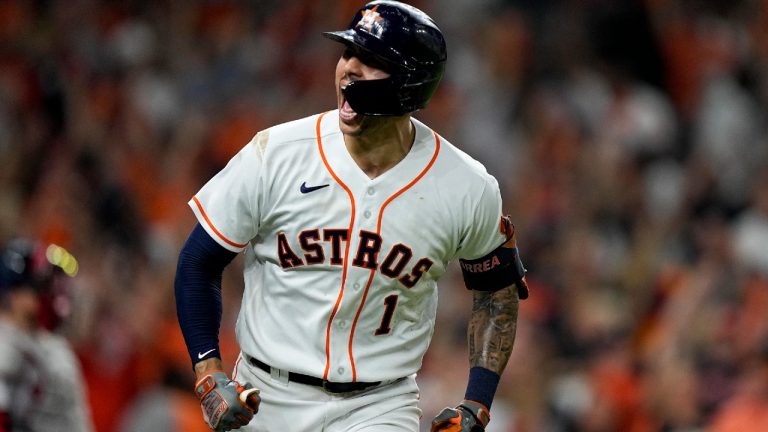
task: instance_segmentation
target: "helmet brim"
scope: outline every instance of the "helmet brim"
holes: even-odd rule
[[[356,38],[356,32],[351,29],[347,29],[349,30],[336,31],[322,32],[322,35],[327,38],[341,43],[346,44],[352,43],[358,45],[362,44]]]
[[[391,73],[395,73],[398,71],[404,71],[413,70],[413,65],[401,57],[392,52],[390,48],[388,47],[375,37],[367,33],[355,31],[354,28],[340,31],[324,32],[321,34],[326,38],[363,51],[376,59],[381,63],[387,66],[386,69]]]

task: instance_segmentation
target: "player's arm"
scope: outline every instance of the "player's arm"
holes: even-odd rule
[[[497,374],[501,375],[510,357],[512,350],[516,333],[519,299],[516,286],[510,286],[494,292],[473,291],[473,307],[468,329],[470,368],[479,367]],[[489,406],[491,400],[486,400]]]
[[[237,255],[221,246],[197,223],[180,251],[174,283],[178,321],[186,342],[190,358],[197,374],[204,373],[212,368],[221,368],[219,345],[219,331],[222,314],[222,301],[221,282],[224,269]]]
[[[197,379],[195,392],[200,401],[205,420],[212,429],[218,432],[237,428],[249,423],[258,408],[258,392],[254,389],[247,389],[230,379],[223,370],[219,349],[218,336],[222,313],[221,278],[224,269],[237,254],[224,248],[214,241],[198,223],[183,246],[179,256],[175,281],[175,290],[178,320],[181,327]]]
[[[502,373],[511,355],[516,333],[519,301],[528,297],[528,287],[525,278],[525,270],[519,255],[514,235],[514,228],[508,218],[503,218],[501,222],[507,224],[506,231],[510,233],[505,243],[484,257],[471,261],[462,260],[461,265],[467,288],[473,290],[473,306],[468,328],[468,336],[470,368],[468,384],[463,402],[454,408],[445,408],[432,422],[432,431],[474,432],[483,431],[490,419],[490,408]]]
[[[500,377],[506,366],[512,351],[516,333],[519,301],[517,285],[511,285],[496,291],[473,291],[473,306],[468,328],[468,334],[470,369],[468,386],[465,395],[465,400],[480,403],[486,410],[490,409]]]

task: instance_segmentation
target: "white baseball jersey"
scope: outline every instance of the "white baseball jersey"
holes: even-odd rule
[[[54,431],[88,432],[93,430],[90,418],[90,411],[85,399],[85,391],[79,363],[69,344],[63,337],[44,331],[28,334],[6,322],[0,320],[0,344],[3,348],[0,352],[0,410],[8,413],[11,418],[11,431],[56,432]]]
[[[448,263],[456,258],[473,259],[486,255],[507,240],[500,229],[501,199],[496,180],[478,163],[417,120],[411,119],[416,129],[414,144],[402,162],[372,180],[361,170],[347,151],[338,122],[336,110],[273,127],[261,132],[188,202],[203,227],[221,246],[235,252],[245,251],[245,290],[236,329],[241,351],[274,367],[338,382],[390,380],[416,373],[433,333],[437,302],[437,280],[445,273]]]

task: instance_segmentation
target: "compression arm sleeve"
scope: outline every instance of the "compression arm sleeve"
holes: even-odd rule
[[[232,261],[237,254],[221,247],[198,222],[180,251],[174,285],[178,319],[186,344],[193,365],[202,360],[213,357],[221,358],[218,336],[222,313],[221,279],[224,268]]]

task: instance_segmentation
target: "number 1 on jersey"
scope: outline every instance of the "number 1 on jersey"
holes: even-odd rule
[[[387,296],[384,300],[385,310],[379,328],[375,330],[375,335],[383,335],[387,334],[391,332],[391,323],[398,299],[399,295],[395,294]]]

